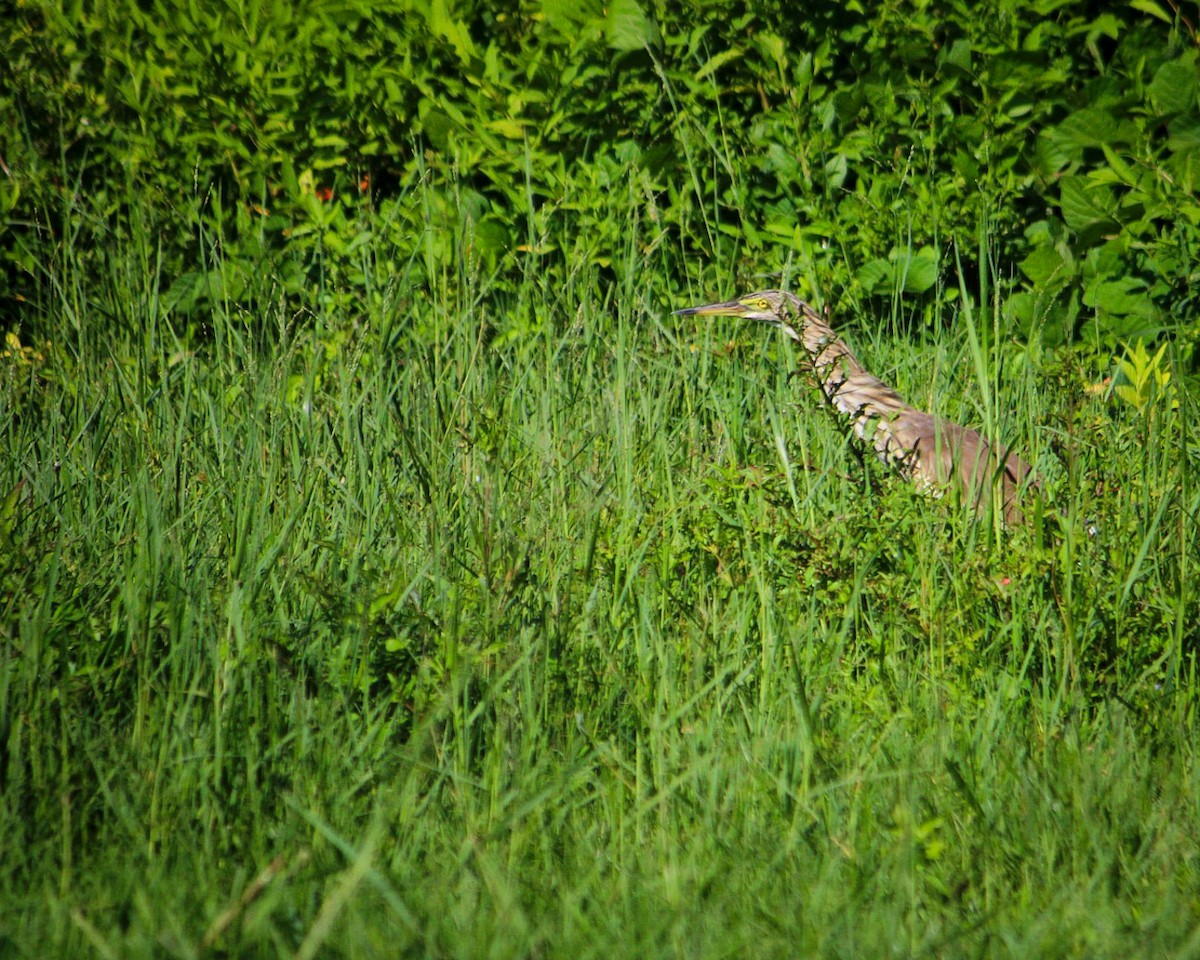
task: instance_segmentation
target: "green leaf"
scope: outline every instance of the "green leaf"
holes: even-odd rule
[[[1094,245],[1088,250],[1081,263],[1080,274],[1086,283],[1090,284],[1129,273],[1130,265],[1128,258],[1129,246],[1127,233],[1123,232],[1102,244]]]
[[[624,51],[641,50],[657,44],[658,38],[657,29],[636,0],[614,0],[609,5],[608,12],[605,22],[605,29],[608,45],[612,48]]]
[[[7,216],[16,206],[20,196],[20,187],[18,181],[10,178],[5,178],[0,184],[0,215]]]
[[[927,247],[917,251],[893,250],[888,259],[877,259],[864,264],[856,273],[857,280],[869,294],[880,295],[895,292],[914,294],[924,293],[936,284],[938,276],[938,261],[935,251]]]
[[[843,154],[839,153],[829,158],[824,165],[824,173],[830,187],[839,188],[843,185],[848,175],[849,170],[847,157]]]
[[[960,38],[954,41],[946,51],[942,59],[944,64],[954,67],[965,73],[970,73],[972,68],[972,61],[971,44],[969,40]]]
[[[322,136],[314,137],[312,141],[313,146],[319,148],[329,148],[340,151],[345,150],[349,147],[348,141],[340,136],[331,134]]]
[[[1097,187],[1092,185],[1082,176],[1065,178],[1060,184],[1060,200],[1063,219],[1069,227],[1078,234],[1096,228],[1116,227],[1112,213],[1116,203],[1111,190],[1106,187]]]
[[[209,271],[192,271],[184,274],[177,278],[163,296],[162,303],[165,310],[177,310],[186,316],[199,304],[207,300],[220,300],[224,290],[223,275],[217,270]]]
[[[1110,339],[1137,338],[1152,340],[1158,338],[1164,331],[1164,326],[1154,317],[1148,317],[1141,312],[1132,312],[1127,314],[1103,313],[1098,319],[1105,335]]]
[[[1087,35],[1090,42],[1094,42],[1098,36],[1103,35],[1115,40],[1119,37],[1122,26],[1121,21],[1111,13],[1106,13],[1099,16],[1089,24]]]
[[[1073,276],[1075,272],[1074,262],[1055,246],[1042,245],[1035,248],[1020,264],[1021,271],[1038,287],[1059,287]]]
[[[1105,280],[1089,285],[1083,296],[1084,304],[1095,309],[1098,313],[1116,316],[1135,316],[1147,319],[1154,319],[1158,313],[1156,306],[1147,294],[1145,282],[1133,277],[1118,277],[1114,279]]]
[[[1045,133],[1041,133],[1034,142],[1033,155],[1033,166],[1042,177],[1049,178],[1058,173],[1071,162],[1071,158],[1054,137]]]
[[[1189,154],[1200,153],[1200,123],[1191,118],[1177,117],[1168,124],[1168,132],[1167,149],[1176,154]]]
[[[558,30],[568,32],[587,22],[603,16],[603,5],[597,0],[541,0],[541,10],[547,21]]]
[[[788,56],[788,48],[784,40],[776,34],[765,31],[758,34],[755,39],[757,44],[767,55],[768,62],[781,69],[787,64]]]
[[[872,294],[887,293],[890,288],[892,277],[892,266],[889,261],[882,259],[877,259],[864,264],[856,273],[856,278],[867,293]]]
[[[502,136],[509,139],[521,139],[524,134],[524,123],[510,118],[503,118],[491,121],[486,124],[487,129],[497,133]]]
[[[1194,51],[1192,55],[1164,63],[1156,72],[1152,81],[1147,89],[1147,95],[1163,114],[1179,114],[1189,112],[1197,102],[1197,88],[1200,83],[1200,76],[1197,72]]]
[[[1152,0],[1131,0],[1130,5],[1133,9],[1149,14],[1169,25],[1174,25],[1174,19],[1160,5]]]
[[[11,535],[15,529],[18,517],[17,508],[19,501],[21,490],[24,485],[25,481],[21,480],[7,493],[4,499],[0,504],[0,543],[11,549]]]
[[[938,261],[931,251],[924,250],[914,255],[905,256],[897,261],[896,272],[901,291],[905,293],[924,293],[935,285],[938,275]]]
[[[1042,293],[1026,292],[1015,294],[1009,298],[1006,308],[1007,314],[1024,336],[1031,339],[1035,337],[1048,346],[1053,347],[1068,342],[1071,338],[1078,312],[1079,302],[1074,292],[1065,300]]]
[[[1127,185],[1136,187],[1139,183],[1139,177],[1136,171],[1129,166],[1111,147],[1106,144],[1101,147],[1106,159],[1117,181],[1121,182]]]
[[[1083,147],[1096,147],[1113,142],[1119,136],[1120,126],[1109,110],[1102,107],[1090,107],[1075,112],[1062,121],[1050,134],[1059,144]]]
[[[513,246],[513,230],[500,219],[492,215],[487,215],[474,225],[473,246],[479,254],[490,262]]]
[[[695,80],[699,81],[706,78],[728,62],[743,56],[743,50],[735,47],[723,51],[710,58],[695,75]]]
[[[465,24],[452,16],[447,9],[446,0],[433,0],[426,13],[426,19],[432,32],[437,36],[450,42],[461,63],[467,64],[477,53],[469,32]]]

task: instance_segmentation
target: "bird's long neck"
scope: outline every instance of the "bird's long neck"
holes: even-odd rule
[[[836,416],[851,427],[854,435],[873,450],[879,459],[924,489],[939,490],[952,481],[958,484],[963,494],[977,510],[983,506],[992,482],[1000,476],[1005,523],[1019,524],[1023,516],[1018,500],[1022,488],[1029,483],[1032,467],[1001,447],[991,447],[979,433],[918,411],[903,400],[895,390],[867,372],[821,314],[795,296],[788,294],[774,321],[806,353],[806,365]]]
[[[802,346],[807,356],[810,369],[824,395],[837,412],[851,421],[857,434],[862,437],[873,420],[889,421],[902,412],[912,409],[895,390],[869,373],[824,318],[808,304],[793,295],[787,294],[792,308],[790,317],[780,325],[785,333]]]

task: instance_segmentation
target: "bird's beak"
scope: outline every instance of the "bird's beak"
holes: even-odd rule
[[[742,317],[747,315],[748,311],[747,307],[738,300],[714,303],[701,306],[689,307],[674,311],[674,315],[691,316],[719,316]]]

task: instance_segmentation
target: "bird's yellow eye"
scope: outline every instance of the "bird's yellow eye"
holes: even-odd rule
[[[764,310],[769,309],[770,304],[767,299],[763,298],[759,298],[754,301],[754,305],[756,309]]]

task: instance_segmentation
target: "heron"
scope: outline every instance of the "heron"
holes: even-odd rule
[[[939,497],[954,488],[978,516],[991,507],[997,494],[1006,526],[1019,526],[1025,519],[1020,499],[1035,478],[1032,467],[1017,455],[986,440],[979,432],[913,408],[897,391],[869,373],[828,322],[812,306],[790,292],[772,289],[751,293],[736,299],[676,310],[682,316],[734,317],[758,321],[777,328],[804,350],[804,364],[839,421],[850,428],[852,435],[889,467],[921,490]]]

